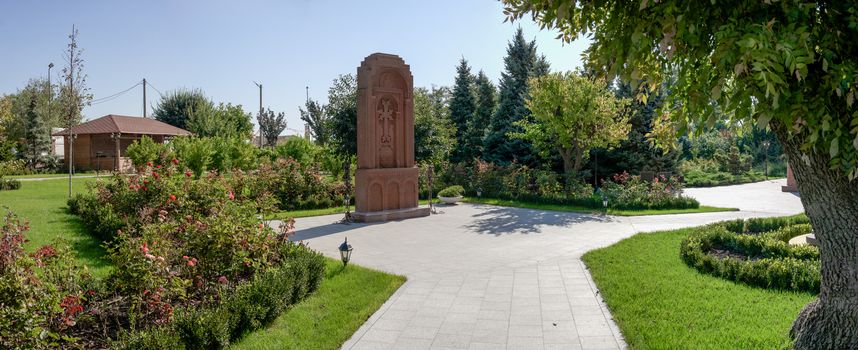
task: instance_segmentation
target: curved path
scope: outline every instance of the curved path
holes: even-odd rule
[[[580,257],[589,250],[607,246],[637,233],[702,225],[727,219],[795,214],[802,211],[799,197],[779,191],[784,179],[751,184],[687,190],[706,205],[741,208],[739,212],[627,217],[603,216],[480,205],[440,206],[440,215],[381,224],[332,224],[339,216],[327,216],[298,219],[295,239],[309,242],[310,247],[338,259],[338,246],[346,236],[354,248],[352,263],[407,276],[408,280],[341,348],[348,349],[609,349],[627,348],[622,337]]]

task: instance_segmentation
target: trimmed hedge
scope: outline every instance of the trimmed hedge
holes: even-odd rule
[[[503,200],[514,200],[538,204],[543,204],[573,206],[577,206],[599,210],[603,209],[602,197],[598,195],[594,195],[587,197],[569,197],[562,195],[541,195],[525,193],[520,194],[500,193],[488,196],[484,195],[483,198],[489,198]],[[613,209],[624,210],[648,210],[671,209],[695,209],[700,207],[699,202],[694,199],[689,197],[680,196],[674,197],[658,205],[651,205],[646,203],[632,202],[617,203],[617,201],[609,202],[609,207]]]
[[[456,186],[450,186],[438,192],[438,196],[441,197],[457,197],[463,195],[465,191],[463,187],[458,185],[454,185]]]
[[[810,232],[810,225],[802,222],[807,221],[805,216],[767,219],[734,220],[702,227],[684,239],[680,248],[680,256],[686,264],[704,273],[758,287],[812,292],[818,294],[820,283],[820,265],[818,248],[806,245],[800,246],[790,246],[787,242],[790,238]],[[729,256],[721,257],[710,253],[716,249],[743,255],[744,259]],[[751,234],[739,233],[739,228]],[[775,229],[764,233],[758,230]]]
[[[299,245],[293,245],[288,253],[289,257],[285,265],[257,274],[252,280],[242,283],[231,290],[225,290],[226,295],[217,306],[208,308],[183,308],[176,311],[173,321],[168,325],[126,334],[112,346],[119,349],[217,349],[226,347],[246,333],[260,328],[272,322],[284,311],[317,289],[324,275],[325,263],[324,259],[320,254]]]

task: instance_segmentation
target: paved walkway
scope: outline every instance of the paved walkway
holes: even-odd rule
[[[354,248],[353,263],[407,276],[408,280],[341,348],[348,349],[611,349],[627,348],[580,257],[587,251],[612,244],[637,233],[693,226],[740,217],[778,216],[801,212],[800,199],[794,195],[780,192],[783,180],[744,185],[692,190],[687,191],[706,205],[737,207],[744,210],[736,212],[633,217],[610,217],[479,205],[439,206],[441,214],[423,218],[377,224],[332,225],[338,216],[328,216],[298,219],[296,237],[329,256],[338,258],[337,246],[347,237]]]

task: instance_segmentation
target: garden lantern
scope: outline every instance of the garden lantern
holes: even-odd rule
[[[482,191],[482,189],[481,188],[477,188],[476,191],[477,197],[481,197]]]
[[[347,243],[347,237],[339,247],[340,255],[341,255],[341,259],[345,267],[348,263],[353,249],[351,245]]]
[[[602,194],[602,201],[604,212],[607,213],[608,205],[608,199],[607,195],[604,194],[604,191]]]

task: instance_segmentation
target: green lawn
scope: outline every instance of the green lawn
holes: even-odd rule
[[[589,252],[583,258],[631,349],[769,349],[789,347],[788,332],[794,319],[803,306],[816,297],[810,294],[762,289],[739,284],[701,273],[687,266],[680,260],[679,248],[682,238],[690,233],[691,229],[638,234],[609,247]]]
[[[52,243],[55,239],[60,238],[68,242],[75,251],[79,262],[89,267],[94,275],[99,277],[104,276],[109,272],[110,266],[108,261],[104,259],[105,252],[101,245],[100,241],[88,234],[79,219],[67,211],[66,201],[68,197],[68,182],[62,179],[39,181],[22,181],[20,190],[0,191],[0,209],[5,213],[6,207],[24,220],[30,220],[30,230],[26,237],[30,241],[24,246],[29,250],[34,250],[43,245]],[[75,193],[85,190],[87,183],[97,180],[91,178],[73,179],[73,189]]]
[[[596,214],[602,213],[603,211],[581,206],[533,203],[521,201],[484,198],[465,197],[463,202],[485,204],[510,207],[514,207],[532,209],[583,213]],[[689,209],[662,209],[656,210],[652,209],[644,210],[627,210],[609,209],[607,213],[611,215],[624,216],[657,215],[676,214],[699,213],[729,211],[739,211],[735,208],[725,208],[705,206],[700,206],[699,208]]]
[[[402,277],[352,265],[344,269],[339,261],[327,259],[327,273],[318,291],[283,314],[269,327],[249,334],[233,348],[244,349],[336,349],[354,333],[396,290],[405,281]],[[66,206],[68,183],[62,179],[40,181],[24,181],[20,190],[0,191],[0,208],[7,207],[22,218],[30,220],[31,228],[27,236],[26,248],[31,251],[60,237],[67,241],[75,251],[80,262],[85,265],[98,277],[105,277],[111,269],[109,262],[104,259],[105,253],[98,240],[89,235],[77,217],[69,213]],[[74,193],[86,190],[86,184],[97,179],[73,179]]]
[[[343,269],[341,262],[328,258],[326,276],[318,290],[293,308],[285,312],[267,328],[252,333],[230,348],[240,349],[338,349],[398,288],[405,281],[404,277],[389,274],[352,265]]]
[[[8,175],[3,177],[17,179],[40,178],[51,178],[49,179],[58,178],[68,178],[68,174],[64,174],[60,173],[61,174],[39,174],[17,175]],[[96,175],[96,172],[78,172],[72,177],[87,176],[87,177]],[[108,176],[111,174],[107,172],[103,172],[98,175]]]

